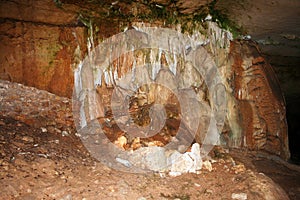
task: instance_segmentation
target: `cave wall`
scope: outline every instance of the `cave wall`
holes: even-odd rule
[[[238,0],[218,0],[215,8],[224,14],[244,30],[244,32],[250,35],[252,39],[258,42],[260,49],[264,56],[273,67],[280,82],[281,87],[285,97],[286,104],[289,138],[289,144],[291,152],[291,160],[295,162],[299,163],[300,157],[299,138],[300,140],[300,127],[298,122],[300,115],[300,109],[299,105],[300,101],[300,86],[300,70],[299,66],[300,62],[300,28],[300,17],[299,13],[300,7],[300,1],[288,0],[267,0],[263,1],[257,0],[246,0],[242,1]]]
[[[236,41],[231,44],[231,57],[233,61],[231,79],[233,88],[235,88],[234,95],[238,102],[239,112],[243,129],[243,137],[242,146],[245,146],[250,149],[262,149],[281,156],[287,159],[289,156],[287,132],[286,111],[284,98],[280,88],[280,86],[274,71],[268,62],[261,56],[256,43],[247,41],[236,42]]]
[[[2,1],[0,7],[0,78],[39,88],[61,96],[71,97],[74,85],[74,71],[87,52],[88,29],[78,22],[77,7],[70,5],[63,9],[59,8],[51,1],[27,1],[18,2]],[[287,159],[289,157],[287,129],[284,101],[271,66],[262,57],[254,43],[247,41],[234,41],[226,44],[230,49],[219,46],[214,46],[212,41],[205,46],[215,60],[222,74],[229,97],[227,123],[228,130],[223,131],[225,144],[232,147],[245,147],[252,150],[264,150]],[[100,25],[99,39],[111,29],[109,22],[104,26]]]
[[[85,32],[85,28],[77,24],[76,14],[72,12],[67,12],[56,7],[53,1],[29,1],[1,1],[0,8],[0,78],[3,79],[21,83],[41,89],[63,96],[71,97],[73,90],[73,74],[74,64],[77,58],[83,56],[75,50],[80,46],[84,50],[86,45]]]

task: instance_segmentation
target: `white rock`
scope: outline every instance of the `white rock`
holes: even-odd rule
[[[194,168],[196,171],[201,169],[202,167],[202,159],[200,153],[200,145],[198,143],[194,143],[192,146],[190,154],[188,151],[188,153],[194,161]]]
[[[132,165],[129,161],[121,158],[119,158],[117,156],[116,161],[127,167],[131,167]]]
[[[72,200],[72,196],[73,195],[69,194],[68,195],[62,198],[61,200]]]
[[[44,133],[48,132],[47,131],[47,129],[43,127],[41,127],[41,131]]]
[[[197,173],[202,167],[202,160],[200,154],[200,146],[198,143],[194,143],[191,149],[191,152],[187,152],[183,154],[178,152],[177,150],[173,150],[167,151],[162,147],[153,146],[145,147],[140,148],[135,151],[127,152],[123,152],[117,155],[116,161],[128,167],[136,167],[141,169],[150,170],[157,172],[170,172],[169,175],[172,176],[178,176],[184,173]]]
[[[165,150],[163,147],[151,146],[149,147],[142,147],[128,155],[129,156],[128,161],[134,166],[139,167],[137,168],[147,169],[158,172],[165,171],[167,168],[167,163],[165,154]]]
[[[169,174],[169,176],[174,177],[182,175],[182,173],[180,172],[174,172],[170,171]]]
[[[212,170],[212,166],[210,161],[208,160],[207,160],[203,162],[203,168],[207,169],[210,173]]]
[[[246,35],[242,37],[244,40],[250,40],[251,38],[251,36],[250,35]]]
[[[176,151],[173,153],[172,153],[168,159],[168,167],[170,164],[170,172],[174,172],[185,173],[189,172],[189,171],[193,166],[193,161],[191,157],[190,157],[186,154],[182,154]]]
[[[245,193],[232,193],[231,197],[232,199],[241,200],[247,200],[247,194]]]
[[[201,187],[201,185],[197,183],[195,183],[193,184],[197,187]]]
[[[212,17],[209,13],[205,18],[204,20],[207,21],[211,21],[212,19]]]
[[[81,134],[77,132],[76,131],[75,136],[80,137],[81,137]]]
[[[62,137],[69,136],[69,133],[66,131],[62,131],[61,135],[62,133]]]
[[[166,177],[166,173],[164,172],[159,172],[159,174],[161,178],[165,178]]]
[[[175,151],[168,157],[167,161],[169,168],[170,172],[174,174],[188,173],[195,173],[202,168],[202,160],[200,154],[200,146],[198,143],[194,143],[192,147],[191,152],[187,152],[183,154],[182,154],[177,151]]]

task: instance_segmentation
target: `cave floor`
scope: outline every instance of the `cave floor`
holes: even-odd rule
[[[197,174],[192,173],[174,177],[168,175],[155,173],[139,174],[128,173],[111,169],[90,156],[77,135],[73,124],[71,104],[71,100],[53,95],[47,92],[23,86],[19,84],[0,81],[0,199],[130,199],[245,199],[286,199],[286,194],[292,199],[300,199],[300,172],[299,167],[283,162],[276,158],[270,157],[262,153],[237,150],[227,151],[219,146],[214,149],[209,160],[212,165],[211,170],[209,166],[205,167]]]

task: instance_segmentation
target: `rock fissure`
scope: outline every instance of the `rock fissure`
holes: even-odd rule
[[[13,18],[0,18],[0,23],[12,22],[13,23],[19,22],[22,23],[26,23],[39,26],[56,27],[66,28],[71,27],[69,28],[76,27],[86,27],[85,25],[78,21],[79,22],[73,23],[64,24],[62,23],[58,24],[45,22],[41,21],[35,21],[25,20]]]

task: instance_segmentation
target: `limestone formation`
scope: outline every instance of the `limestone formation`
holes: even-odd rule
[[[232,66],[230,78],[231,84],[234,89],[233,94],[236,100],[237,112],[240,117],[240,127],[242,127],[242,142],[241,146],[254,150],[265,150],[269,152],[280,156],[285,159],[289,158],[286,116],[285,104],[283,96],[280,90],[280,87],[272,68],[261,56],[254,42],[242,41],[236,41],[231,43],[231,51],[230,56],[232,60]]]
[[[61,96],[72,97],[74,85],[76,89],[75,95],[79,100],[77,107],[83,113],[73,117],[78,118],[86,117],[85,122],[112,115],[111,108],[125,109],[146,107],[150,108],[153,103],[160,103],[166,106],[170,104],[177,106],[179,111],[176,115],[169,110],[165,111],[169,118],[168,125],[174,124],[174,120],[183,120],[183,126],[179,128],[189,137],[195,136],[196,141],[201,144],[205,141],[210,141],[214,143],[221,143],[230,147],[243,147],[253,150],[264,150],[288,160],[289,157],[287,127],[285,112],[285,103],[272,68],[261,55],[255,43],[248,41],[233,40],[231,33],[219,28],[216,23],[210,21],[206,22],[207,30],[204,34],[197,30],[192,34],[182,34],[176,29],[151,29],[145,24],[137,22],[132,22],[132,26],[122,35],[112,37],[102,48],[93,51],[99,41],[94,41],[93,35],[99,35],[98,39],[118,33],[119,29],[108,23],[91,35],[91,30],[78,22],[78,16],[73,11],[79,8],[67,5],[68,10],[60,9],[53,4],[45,1],[28,1],[23,4],[4,1],[0,6],[1,11],[0,34],[0,78],[22,83],[52,92]],[[212,118],[215,125],[209,129]],[[112,95],[115,95],[115,102],[111,102]],[[131,120],[127,116],[124,125]],[[212,135],[207,136],[208,128]],[[132,102],[136,97],[135,106]],[[185,113],[179,112],[185,108]],[[121,115],[120,120],[124,120]]]

